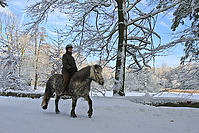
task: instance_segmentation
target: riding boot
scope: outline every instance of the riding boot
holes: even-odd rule
[[[65,72],[67,73],[63,73],[64,82],[63,82],[61,90],[61,95],[64,95],[64,93],[66,90],[68,84],[69,78],[69,73]]]

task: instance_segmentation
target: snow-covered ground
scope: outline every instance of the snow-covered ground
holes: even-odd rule
[[[198,125],[199,121],[199,109],[191,108],[183,108],[161,107],[156,107],[134,103],[129,100],[135,98],[146,99],[150,97],[150,96],[137,93],[134,93],[134,96],[124,97],[101,97],[95,96],[91,97],[93,101],[93,105],[94,113],[91,119],[87,117],[87,111],[88,107],[87,102],[82,99],[79,99],[76,109],[77,118],[71,118],[69,114],[71,109],[71,100],[60,100],[59,106],[61,113],[59,114],[55,114],[54,109],[54,101],[53,97],[50,101],[48,109],[44,111],[40,106],[42,99],[21,98],[11,97],[0,97],[0,133],[46,133],[44,132],[53,133],[63,132],[72,133],[128,133],[132,132],[137,133],[175,133],[173,132],[182,133],[199,133],[199,127]]]

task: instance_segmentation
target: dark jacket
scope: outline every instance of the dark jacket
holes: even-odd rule
[[[63,65],[62,69],[62,73],[64,73],[68,72],[71,77],[76,71],[77,73],[77,68],[74,58],[72,57],[72,53],[68,52],[67,52],[63,55],[62,59],[62,63]]]

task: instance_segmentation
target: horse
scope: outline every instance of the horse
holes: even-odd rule
[[[104,80],[102,74],[102,67],[99,65],[91,65],[93,66],[88,66],[83,68],[75,73],[71,78],[68,85],[66,90],[64,93],[64,95],[69,96],[72,98],[72,109],[70,113],[71,117],[75,118],[77,116],[75,112],[76,103],[78,98],[82,97],[88,102],[89,108],[88,112],[88,117],[91,118],[93,112],[92,105],[92,101],[89,95],[90,89],[90,85],[93,80],[101,85],[105,84],[104,83]],[[46,110],[48,105],[48,103],[51,97],[54,93],[56,94],[55,101],[55,110],[56,114],[59,114],[60,112],[58,108],[58,104],[61,94],[61,90],[62,84],[64,79],[62,74],[53,74],[49,79],[46,84],[46,88],[44,93],[43,100],[41,105],[44,110]]]

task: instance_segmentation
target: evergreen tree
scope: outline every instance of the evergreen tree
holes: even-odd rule
[[[185,61],[192,62],[198,62],[199,60],[199,47],[198,43],[199,39],[199,0],[184,0],[184,1],[180,3],[176,9],[173,14],[174,16],[173,23],[171,27],[171,28],[174,32],[177,28],[178,30],[179,25],[186,25],[186,28],[182,31],[178,31],[178,32],[174,34],[176,39],[172,42],[170,42],[175,44],[179,43],[182,43],[184,46],[184,51],[185,55],[181,58],[181,64],[185,64]],[[189,19],[189,21],[187,20],[185,19]]]

